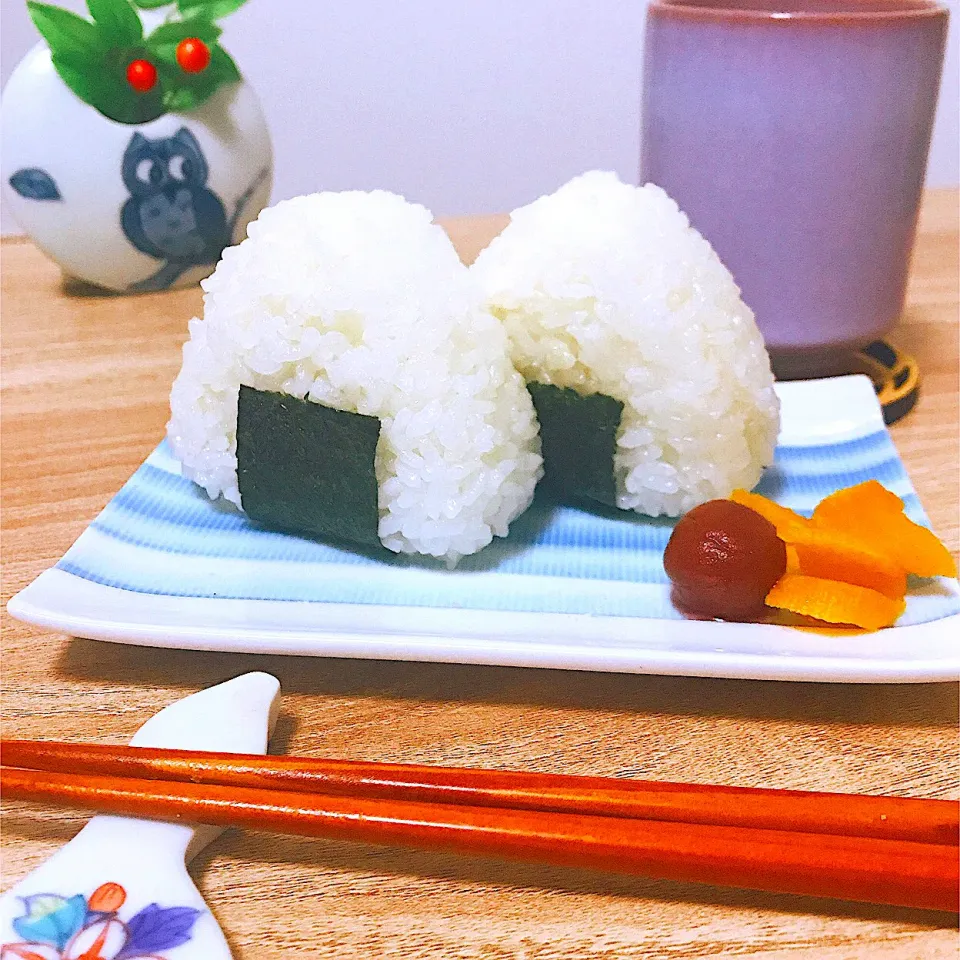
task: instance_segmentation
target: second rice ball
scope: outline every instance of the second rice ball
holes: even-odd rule
[[[528,381],[574,390],[581,395],[603,394],[623,403],[612,466],[616,506],[644,514],[677,516],[704,502],[756,484],[764,466],[772,463],[779,426],[779,409],[768,355],[750,309],[743,302],[733,278],[709,245],[661,188],[624,185],[613,173],[591,172],[576,178],[555,192],[513,212],[509,226],[481,254],[472,269],[484,288],[489,309],[504,322],[514,364]]]

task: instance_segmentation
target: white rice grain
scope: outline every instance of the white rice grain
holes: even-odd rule
[[[625,403],[614,456],[618,506],[645,514],[676,516],[709,499],[727,496],[736,487],[752,488],[772,459],[779,426],[779,410],[768,356],[750,309],[743,302],[733,278],[707,243],[663,190],[651,184],[640,188],[621,183],[613,173],[591,172],[572,180],[553,194],[513,212],[509,226],[481,253],[472,270],[485,290],[488,307],[506,326],[514,363],[527,380],[573,388],[585,395],[601,392]]]
[[[379,538],[390,551],[441,556],[450,562],[483,548],[529,505],[542,470],[537,422],[524,382],[510,364],[503,326],[480,305],[480,292],[447,237],[426,209],[383,191],[315,194],[283,202],[262,212],[241,244],[227,249],[214,274],[204,281],[204,319],[192,319],[181,370],[172,388],[168,436],[185,474],[203,487],[212,499],[221,496],[243,508],[237,480],[236,438],[237,398],[240,385],[306,398],[334,408],[378,417],[382,423],[375,464],[379,493]]]

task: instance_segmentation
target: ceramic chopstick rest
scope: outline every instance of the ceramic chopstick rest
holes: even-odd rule
[[[0,898],[0,960],[136,960],[229,960],[232,954],[219,927],[186,870],[186,863],[222,831],[218,828],[113,816],[95,816],[72,840]],[[133,738],[130,745],[242,753],[265,753],[279,705],[279,682],[266,673],[249,673],[171,704],[148,721]]]

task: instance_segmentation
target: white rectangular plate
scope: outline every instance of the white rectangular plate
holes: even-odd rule
[[[10,614],[34,624],[94,639],[195,649],[492,664],[642,673],[845,682],[906,682],[951,680],[960,677],[960,591],[955,580],[915,581],[904,615],[895,627],[872,634],[827,635],[773,625],[688,621],[672,608],[661,556],[673,523],[609,511],[594,512],[536,504],[512,526],[510,534],[450,571],[432,562],[352,551],[259,527],[228,505],[213,502],[182,476],[166,445],[162,443],[54,568],[47,571],[8,603]],[[865,376],[779,384],[783,425],[775,463],[757,489],[806,514],[820,499],[839,488],[874,477],[902,497],[913,520],[927,521],[887,431],[870,382]]]

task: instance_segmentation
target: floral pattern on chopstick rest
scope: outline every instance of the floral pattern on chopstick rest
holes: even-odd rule
[[[163,960],[162,952],[186,943],[191,939],[194,923],[203,911],[188,907],[163,907],[153,902],[124,921],[119,914],[127,899],[125,888],[115,882],[101,884],[88,898],[79,893],[69,897],[54,893],[42,893],[22,898],[24,913],[13,921],[13,928],[22,941],[4,943],[0,950],[0,960],[134,960],[138,958]]]

